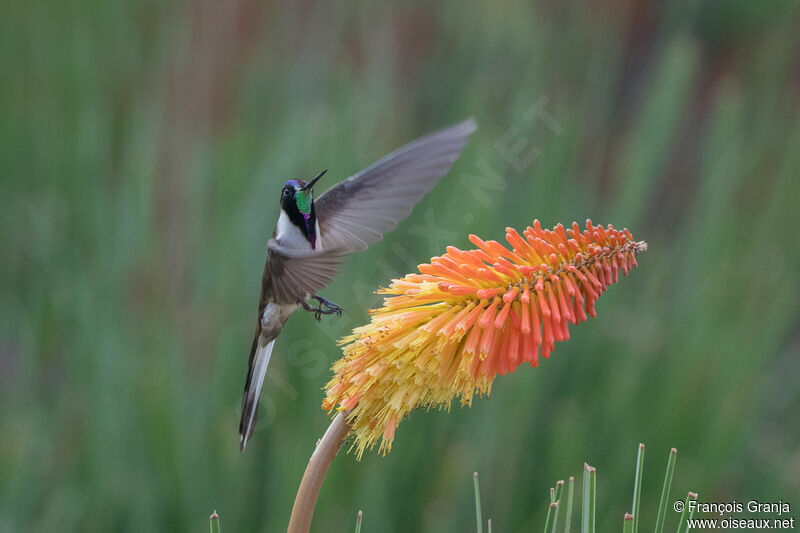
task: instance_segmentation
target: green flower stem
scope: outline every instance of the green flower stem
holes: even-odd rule
[[[563,480],[559,480],[556,484],[555,490],[554,493],[554,502],[560,502],[561,497],[563,492],[564,485],[564,481]]]
[[[678,533],[683,533],[688,531],[688,519],[692,518],[694,510],[692,509],[690,512],[690,506],[689,501],[697,499],[697,493],[689,492],[685,501],[684,507],[679,524],[678,529]]]
[[[570,476],[569,481],[567,493],[567,502],[565,522],[564,533],[570,533],[571,524],[572,508],[574,492],[574,476]]]
[[[480,497],[478,474],[476,471],[474,474],[474,482],[475,502],[476,510],[477,532],[482,533],[482,519]]]
[[[596,468],[586,464],[584,466],[584,477],[583,485],[584,491],[583,506],[582,529],[582,533],[595,533],[595,509],[596,505],[595,501],[596,489]]]
[[[660,500],[657,518],[654,533],[662,533],[665,519],[666,517],[669,497],[677,455],[677,450],[672,448],[669,454],[665,477]]]
[[[559,505],[556,501],[549,504],[549,506],[545,526],[544,533],[555,533],[556,529],[558,514],[558,509]]]
[[[215,510],[210,517],[210,533],[220,533],[220,523],[219,516]]]
[[[624,515],[623,528],[623,533],[633,533],[635,525],[634,515],[627,513]]]
[[[639,445],[637,457],[635,479],[632,508],[633,520],[633,533],[638,533],[638,529],[641,497],[641,488],[643,468],[645,445],[641,442]]]

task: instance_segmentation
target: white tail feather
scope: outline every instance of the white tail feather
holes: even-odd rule
[[[271,356],[275,340],[274,339],[264,345],[259,344],[256,349],[253,361],[253,366],[251,380],[248,385],[243,403],[243,407],[242,420],[246,422],[242,427],[240,433],[240,442],[241,450],[244,451],[248,440],[251,433],[260,394]]]

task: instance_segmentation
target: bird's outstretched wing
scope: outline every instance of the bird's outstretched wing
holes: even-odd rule
[[[326,249],[333,248],[351,252],[362,250],[379,240],[411,212],[414,206],[450,169],[461,153],[470,134],[477,129],[474,118],[422,137],[400,148],[361,171],[324,192],[314,203],[322,241]]]
[[[334,248],[327,248],[323,250],[300,250],[280,245],[275,239],[270,239],[268,243],[268,255],[266,272],[268,272],[273,297],[275,301],[282,303],[296,303],[304,301],[310,296],[325,287],[334,277],[346,251]]]

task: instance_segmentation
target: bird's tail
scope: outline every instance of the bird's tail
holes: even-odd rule
[[[256,415],[259,396],[269,363],[275,340],[273,339],[265,344],[260,343],[262,342],[257,334],[252,348],[248,373],[242,400],[242,412],[239,429],[240,439],[240,450],[244,452],[247,442],[251,435],[257,419]]]

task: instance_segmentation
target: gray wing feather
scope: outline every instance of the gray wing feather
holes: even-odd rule
[[[395,228],[400,221],[409,215],[415,205],[450,169],[461,153],[470,134],[477,129],[473,118],[446,129],[426,135],[402,147],[351,177],[330,188],[316,200],[315,207],[320,227],[321,238],[326,248],[334,248],[350,252],[359,251],[380,240],[384,234]]]
[[[334,278],[346,252],[335,249],[316,251],[311,250],[303,251],[282,246],[274,239],[270,239],[268,246],[268,265],[275,301],[282,303],[297,303],[303,301],[323,288]]]

